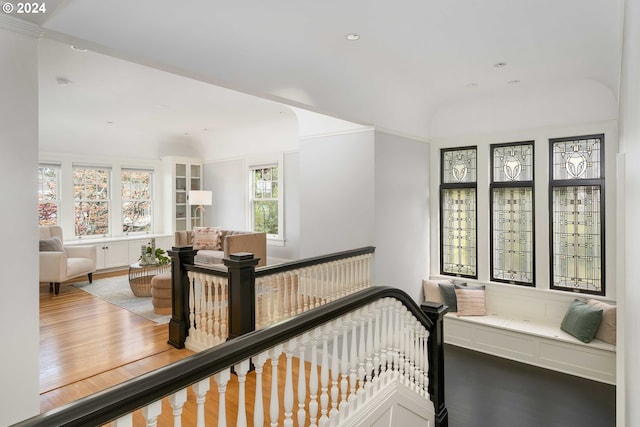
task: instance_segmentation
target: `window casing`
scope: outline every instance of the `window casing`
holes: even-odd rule
[[[39,203],[38,207],[39,217],[39,225],[45,226],[52,225],[58,225],[58,220],[60,212],[60,165],[52,164],[41,164],[38,169],[38,197]]]
[[[605,296],[604,216],[604,134],[586,136],[550,139],[550,228],[551,288]]]
[[[74,166],[72,171],[73,175],[74,221],[75,237],[80,238],[86,236],[106,236],[110,235],[110,195],[111,169],[107,167],[81,166]]]
[[[121,191],[122,213],[122,230],[124,234],[137,233],[150,233],[153,229],[153,219],[152,210],[153,202],[152,195],[153,171],[142,169],[122,169],[121,174]]]
[[[532,141],[518,143],[498,144],[491,145],[491,182],[490,186],[491,222],[491,255],[490,262],[491,280],[501,282],[530,286],[535,286],[534,201],[534,145]]]
[[[441,220],[440,241],[441,274],[477,278],[477,150],[475,146],[441,150],[440,216]]]
[[[257,165],[250,166],[250,195],[249,199],[250,209],[250,221],[252,230],[258,232],[265,232],[269,238],[277,238],[281,236],[282,232],[282,223],[281,182],[280,169],[278,163],[271,163],[267,164]]]

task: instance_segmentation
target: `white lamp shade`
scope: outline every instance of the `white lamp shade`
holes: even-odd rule
[[[189,205],[200,205],[207,206],[212,205],[212,192],[205,190],[191,190],[188,195],[189,199]]]

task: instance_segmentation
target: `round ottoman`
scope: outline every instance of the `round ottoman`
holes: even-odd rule
[[[162,273],[155,276],[151,279],[151,290],[152,302],[154,309],[154,313],[159,314],[172,314],[172,278],[170,270],[169,272]]]

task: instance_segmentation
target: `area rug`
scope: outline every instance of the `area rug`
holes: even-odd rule
[[[138,297],[134,295],[130,287],[127,276],[119,276],[96,280],[92,283],[77,283],[73,285],[77,288],[89,293],[106,301],[159,324],[167,324],[170,320],[172,315],[159,315],[154,313],[151,297]]]

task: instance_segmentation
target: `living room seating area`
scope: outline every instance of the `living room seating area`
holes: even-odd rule
[[[92,282],[92,275],[96,270],[96,263],[97,255],[95,246],[64,246],[62,227],[58,226],[39,226],[39,282],[44,283],[48,282],[50,285],[50,291],[54,291],[58,296],[61,283],[80,276],[87,275],[90,283]]]

